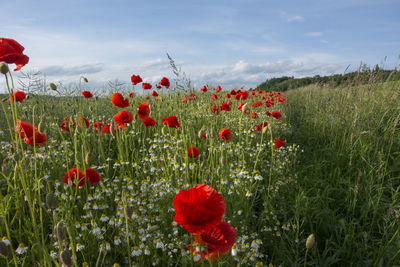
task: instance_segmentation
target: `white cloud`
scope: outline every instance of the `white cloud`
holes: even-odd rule
[[[281,17],[288,21],[289,22],[301,22],[305,20],[306,19],[302,16],[297,14],[289,14],[285,12],[281,12]]]
[[[305,34],[305,36],[314,37],[319,37],[323,35],[323,32],[309,32]]]

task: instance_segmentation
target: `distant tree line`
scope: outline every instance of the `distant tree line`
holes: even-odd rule
[[[271,78],[257,86],[263,90],[286,91],[286,90],[293,89],[313,84],[330,87],[349,86],[372,83],[376,83],[390,81],[396,81],[400,80],[400,71],[396,70],[385,70],[376,65],[372,70],[364,64],[360,67],[359,71],[343,74],[338,74],[327,76],[321,76],[317,75],[313,77],[296,78],[285,76],[277,78]]]

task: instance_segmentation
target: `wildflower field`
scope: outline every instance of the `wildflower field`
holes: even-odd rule
[[[6,85],[9,93],[1,103],[0,124],[1,165],[0,180],[0,266],[279,266],[400,266],[400,164],[400,84],[395,82],[363,85],[352,84],[344,88],[323,88],[312,86],[283,93],[267,90],[205,86],[180,90],[166,76],[156,84],[145,83],[137,72],[131,76],[131,84],[123,88],[110,88],[108,95],[85,89],[88,79],[81,77],[74,96],[63,95],[61,88],[53,83],[42,85],[41,93],[30,93],[18,88],[15,75],[29,60],[15,40],[0,38],[0,82]],[[10,64],[17,64],[13,72]]]

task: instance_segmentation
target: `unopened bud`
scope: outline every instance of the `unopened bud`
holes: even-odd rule
[[[60,221],[55,227],[53,233],[54,231],[54,235],[55,234],[59,241],[61,241],[67,238],[68,234],[67,228],[64,222]]]
[[[72,255],[72,254],[70,250],[65,250],[60,253],[60,262],[65,265],[69,267],[71,267],[73,262]]]
[[[83,77],[83,81],[86,83],[88,83],[88,79],[85,77]]]
[[[85,156],[85,161],[86,165],[89,165],[90,163],[90,152],[87,152]]]
[[[49,85],[50,89],[56,91],[57,90],[57,86],[53,83],[49,83]]]
[[[46,207],[49,209],[55,209],[58,205],[58,200],[57,196],[53,193],[48,193],[46,196]]]
[[[267,132],[268,128],[268,126],[266,126],[262,128],[262,133],[265,134]]]
[[[244,113],[245,112],[247,107],[247,103],[243,105],[241,111]]]
[[[315,238],[314,234],[310,234],[312,235],[309,235],[306,241],[306,249],[310,249],[314,246],[315,242]]]
[[[159,229],[159,226],[158,225],[154,225],[149,228],[149,232],[153,232]]]
[[[6,258],[8,257],[10,253],[10,249],[9,244],[8,246],[5,242],[1,241],[0,242],[0,257]]]
[[[4,74],[4,75],[8,73],[9,72],[9,68],[7,64],[4,62],[0,62],[0,73]]]

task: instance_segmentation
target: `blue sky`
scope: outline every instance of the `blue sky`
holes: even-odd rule
[[[15,39],[25,47],[25,52],[30,58],[30,62],[22,70],[40,70],[49,82],[77,82],[81,74],[89,78],[89,86],[100,88],[108,81],[117,79],[129,85],[131,74],[140,74],[145,81],[156,83],[163,76],[174,78],[166,55],[167,51],[197,87],[208,84],[228,89],[241,86],[254,87],[268,78],[286,75],[298,77],[343,73],[349,64],[349,70],[357,70],[361,61],[371,66],[377,64],[392,69],[399,65],[400,45],[400,0],[342,0],[330,1],[324,0],[294,1],[238,0],[190,1],[126,1],[122,0],[106,1],[34,1],[22,0],[6,1],[0,0],[2,12],[2,22],[0,26],[0,37]]]

